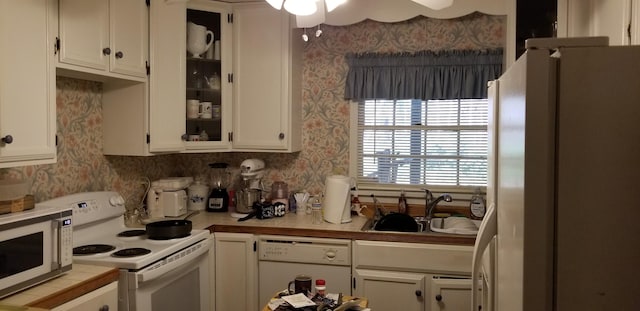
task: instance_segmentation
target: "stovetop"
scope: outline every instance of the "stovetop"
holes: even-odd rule
[[[104,252],[95,254],[73,254],[73,263],[89,264],[107,266],[111,266],[126,269],[140,269],[151,264],[180,250],[207,238],[210,232],[206,230],[192,230],[190,236],[175,239],[163,240],[157,240],[149,239],[146,235],[130,237],[118,237],[114,234],[106,236],[94,238],[90,240],[83,239],[76,243],[75,232],[74,233],[74,248],[98,244],[111,246],[114,249],[109,249]],[[120,253],[124,253],[123,257],[115,257]],[[137,252],[143,253],[137,256]]]
[[[157,240],[149,239],[146,234],[140,234],[145,228],[134,228],[126,227],[124,221],[124,199],[116,192],[88,192],[70,195],[39,203],[38,205],[44,207],[71,207],[73,211],[73,246],[76,251],[82,251],[82,254],[73,254],[73,263],[109,266],[125,269],[138,270],[181,250],[208,238],[209,230],[192,230],[190,235],[185,237],[166,240]],[[83,254],[95,249],[106,247],[103,253],[92,254]],[[124,256],[116,257],[119,253]]]

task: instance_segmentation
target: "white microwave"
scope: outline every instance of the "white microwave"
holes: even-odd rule
[[[61,275],[72,268],[72,209],[37,208],[17,213],[0,215],[0,298]]]

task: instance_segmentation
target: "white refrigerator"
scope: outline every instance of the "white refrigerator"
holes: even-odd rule
[[[640,46],[609,46],[607,37],[592,38],[532,39],[526,41],[527,51],[498,79],[490,83],[489,161],[488,210],[480,229],[475,246],[473,276],[482,281],[482,291],[474,290],[472,310],[510,311],[583,310],[640,310]]]

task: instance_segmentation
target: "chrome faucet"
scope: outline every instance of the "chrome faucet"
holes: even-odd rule
[[[427,189],[423,189],[426,193],[425,216],[426,224],[429,231],[431,227],[431,221],[433,217],[433,212],[435,208],[440,201],[451,202],[452,198],[450,194],[445,193],[441,195],[434,199],[433,195],[431,191]]]

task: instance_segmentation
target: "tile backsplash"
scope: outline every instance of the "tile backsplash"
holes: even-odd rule
[[[348,174],[349,146],[349,102],[344,99],[344,82],[348,68],[344,59],[345,53],[372,52],[390,52],[453,49],[486,49],[504,46],[505,17],[475,13],[459,18],[443,20],[419,17],[404,22],[387,24],[368,20],[349,26],[323,26],[323,34],[320,38],[312,37],[306,44],[303,57],[303,151],[290,154],[258,153],[223,153],[163,155],[147,157],[103,156],[102,151],[102,116],[101,107],[102,87],[101,83],[62,77],[57,78],[57,94],[58,160],[56,164],[0,169],[2,178],[18,178],[30,181],[30,189],[37,202],[67,194],[85,191],[112,190],[119,192],[126,198],[128,208],[140,202],[144,193],[143,181],[146,176],[152,180],[172,176],[209,176],[208,163],[222,161],[237,170],[242,160],[255,157],[263,159],[268,167],[265,183],[267,187],[275,180],[286,180],[290,190],[306,189],[314,194],[323,190],[325,176],[333,174]]]

